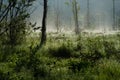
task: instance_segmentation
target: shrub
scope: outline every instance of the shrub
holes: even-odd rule
[[[70,58],[72,55],[73,50],[68,46],[65,44],[63,44],[58,47],[53,47],[49,48],[49,52],[53,57],[64,58]]]
[[[74,72],[83,71],[87,68],[91,66],[91,63],[87,61],[76,59],[72,59],[68,62],[69,66],[69,69],[73,71]]]
[[[77,47],[77,51],[78,49],[77,53],[79,50],[79,56],[84,59],[86,60],[86,59],[90,61],[94,62],[106,56],[106,54],[104,49],[103,40],[101,38],[95,37],[88,38],[90,37],[86,38],[83,38],[83,40],[78,42]]]
[[[115,41],[104,41],[104,44],[103,42],[105,49],[106,54],[107,52],[107,57],[109,57],[114,54],[118,53],[118,51],[116,47]]]

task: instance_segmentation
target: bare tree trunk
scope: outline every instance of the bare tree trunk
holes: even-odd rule
[[[87,27],[86,25],[87,29],[90,25],[90,19],[89,21],[90,17],[89,12],[90,12],[89,7],[89,0],[87,0]]]
[[[116,30],[115,19],[115,0],[113,0],[113,30]]]
[[[79,26],[78,17],[78,13],[77,4],[76,0],[75,1],[75,27],[76,25],[75,30],[76,34],[79,34]]]
[[[60,31],[61,20],[60,19],[60,10],[59,5],[59,1],[58,0],[55,6],[54,5],[54,10],[55,14],[54,12],[55,16],[54,14],[55,18],[55,26],[57,30],[57,33],[61,32]]]
[[[75,0],[73,0],[71,1],[72,5],[72,10],[74,18],[75,24],[75,33],[78,34],[80,33],[79,28],[78,15],[78,10],[77,1]]]
[[[40,45],[42,46],[46,41],[46,24],[47,12],[47,0],[43,0],[44,2],[44,4],[43,11],[44,9],[43,14],[42,26],[41,33],[42,31],[41,37],[41,41]]]

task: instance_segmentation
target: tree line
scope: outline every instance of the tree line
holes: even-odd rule
[[[23,39],[24,40],[26,36],[26,35],[30,28],[36,26],[32,24],[26,19],[29,19],[31,13],[27,10],[31,9],[32,6],[35,0],[0,0],[0,37],[4,45],[4,43],[11,45],[12,47],[16,45],[21,43]],[[75,28],[75,33],[78,34],[81,32],[79,25],[79,16],[80,6],[77,1],[78,0],[71,0],[67,3],[66,3],[70,8],[71,6],[71,9],[73,16]],[[42,26],[40,30],[41,30],[40,44],[38,45],[43,45],[46,41],[46,35],[47,37],[46,30],[47,16],[48,4],[48,0],[43,0],[43,9]],[[61,23],[60,19],[59,6],[58,6],[54,9],[55,11],[56,17],[54,18],[56,18],[55,23],[56,29],[57,27],[57,32],[59,31],[60,23]],[[89,0],[87,0],[87,27],[91,26],[90,25],[90,4]],[[114,30],[116,27],[115,17],[116,19],[115,14],[115,0],[113,0],[113,26]]]

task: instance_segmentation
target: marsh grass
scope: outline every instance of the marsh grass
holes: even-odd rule
[[[32,50],[34,50],[34,48],[39,42],[39,38],[37,37],[28,37],[28,38],[25,43],[17,46],[12,50],[6,45],[3,46],[1,43],[0,48],[0,74],[0,80],[119,80],[120,72],[120,56],[120,44],[119,46],[120,41],[119,34],[114,35],[94,36],[85,36],[87,37],[81,36],[75,36],[74,34],[74,38],[70,36],[63,34],[62,34],[55,36],[48,34],[48,39],[46,45],[45,45],[34,54],[33,55]]]

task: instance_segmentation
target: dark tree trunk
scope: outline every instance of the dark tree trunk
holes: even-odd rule
[[[9,45],[10,43],[11,47],[14,47],[16,45],[16,41],[15,30],[14,32],[15,28],[13,25],[9,25]]]
[[[78,10],[77,5],[77,1],[75,1],[75,30],[76,34],[77,34],[81,33],[79,32],[79,28],[78,15]]]
[[[13,5],[10,9],[10,13],[9,11],[10,15],[10,19],[9,32],[9,37],[10,41],[9,42],[12,48],[13,47],[16,45],[16,36],[15,31],[16,29],[14,19],[14,9],[15,7]],[[14,3],[14,2],[13,1],[13,3]]]
[[[43,11],[44,9],[43,14],[42,26],[41,33],[42,31],[41,37],[41,41],[40,45],[43,45],[46,41],[46,24],[47,12],[47,0],[43,0],[44,2],[44,4]]]

